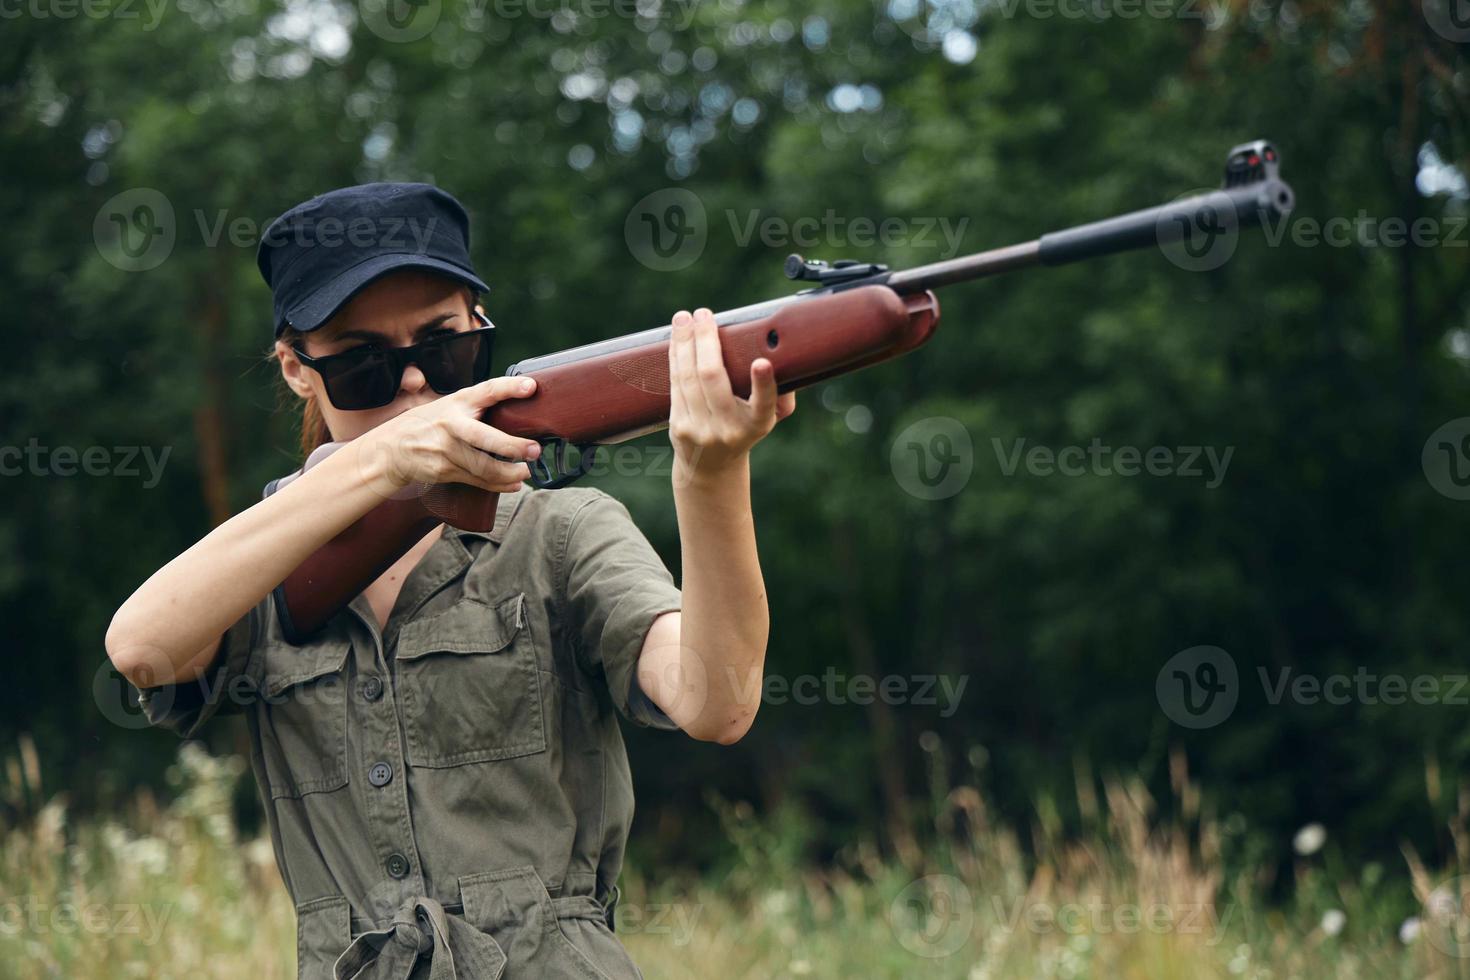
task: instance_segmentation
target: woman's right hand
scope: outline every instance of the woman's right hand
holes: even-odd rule
[[[366,432],[357,439],[360,464],[369,469],[374,485],[388,496],[412,484],[463,483],[493,492],[514,493],[530,475],[525,459],[536,459],[540,453],[540,443],[510,435],[479,420],[485,410],[503,400],[530,396],[535,390],[535,380],[528,377],[498,377],[470,386],[404,412]]]

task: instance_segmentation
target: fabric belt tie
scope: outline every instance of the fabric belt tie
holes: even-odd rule
[[[388,927],[363,933],[356,937],[335,963],[334,972],[335,980],[408,980],[421,954],[431,955],[429,980],[473,980],[499,976],[505,965],[505,955],[494,939],[457,917],[449,915],[438,901],[424,896],[404,902]]]

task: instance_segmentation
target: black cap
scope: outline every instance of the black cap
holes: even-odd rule
[[[264,233],[257,254],[257,266],[273,292],[275,337],[288,326],[303,332],[315,331],[360,289],[394,269],[414,267],[440,272],[483,293],[490,289],[473,271],[468,254],[468,215],[454,196],[425,183],[380,182],[335,189],[295,206],[274,220]]]

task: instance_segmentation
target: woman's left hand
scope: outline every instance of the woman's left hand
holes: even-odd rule
[[[750,398],[735,396],[723,362],[719,330],[711,310],[701,307],[692,314],[682,310],[673,316],[669,358],[671,409],[669,429],[678,464],[689,474],[717,473],[725,467],[742,462],[752,447],[795,409],[795,392],[778,394],[773,365],[767,358],[757,358],[750,367]]]

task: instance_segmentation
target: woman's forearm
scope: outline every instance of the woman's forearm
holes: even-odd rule
[[[674,493],[680,537],[683,573],[679,645],[684,677],[703,676],[705,699],[697,717],[683,726],[690,735],[729,743],[741,738],[750,727],[759,705],[764,660],[769,632],[769,614],[757,550],[751,505],[748,456],[742,455],[728,466],[715,469],[696,467],[674,473]],[[693,656],[699,664],[686,663]]]
[[[120,672],[137,686],[157,686],[193,678],[180,675],[198,656],[314,552],[377,505],[391,489],[384,472],[384,454],[365,452],[363,439],[345,445],[286,486],[222,524],[149,577],[115,613],[104,641],[109,655]]]

